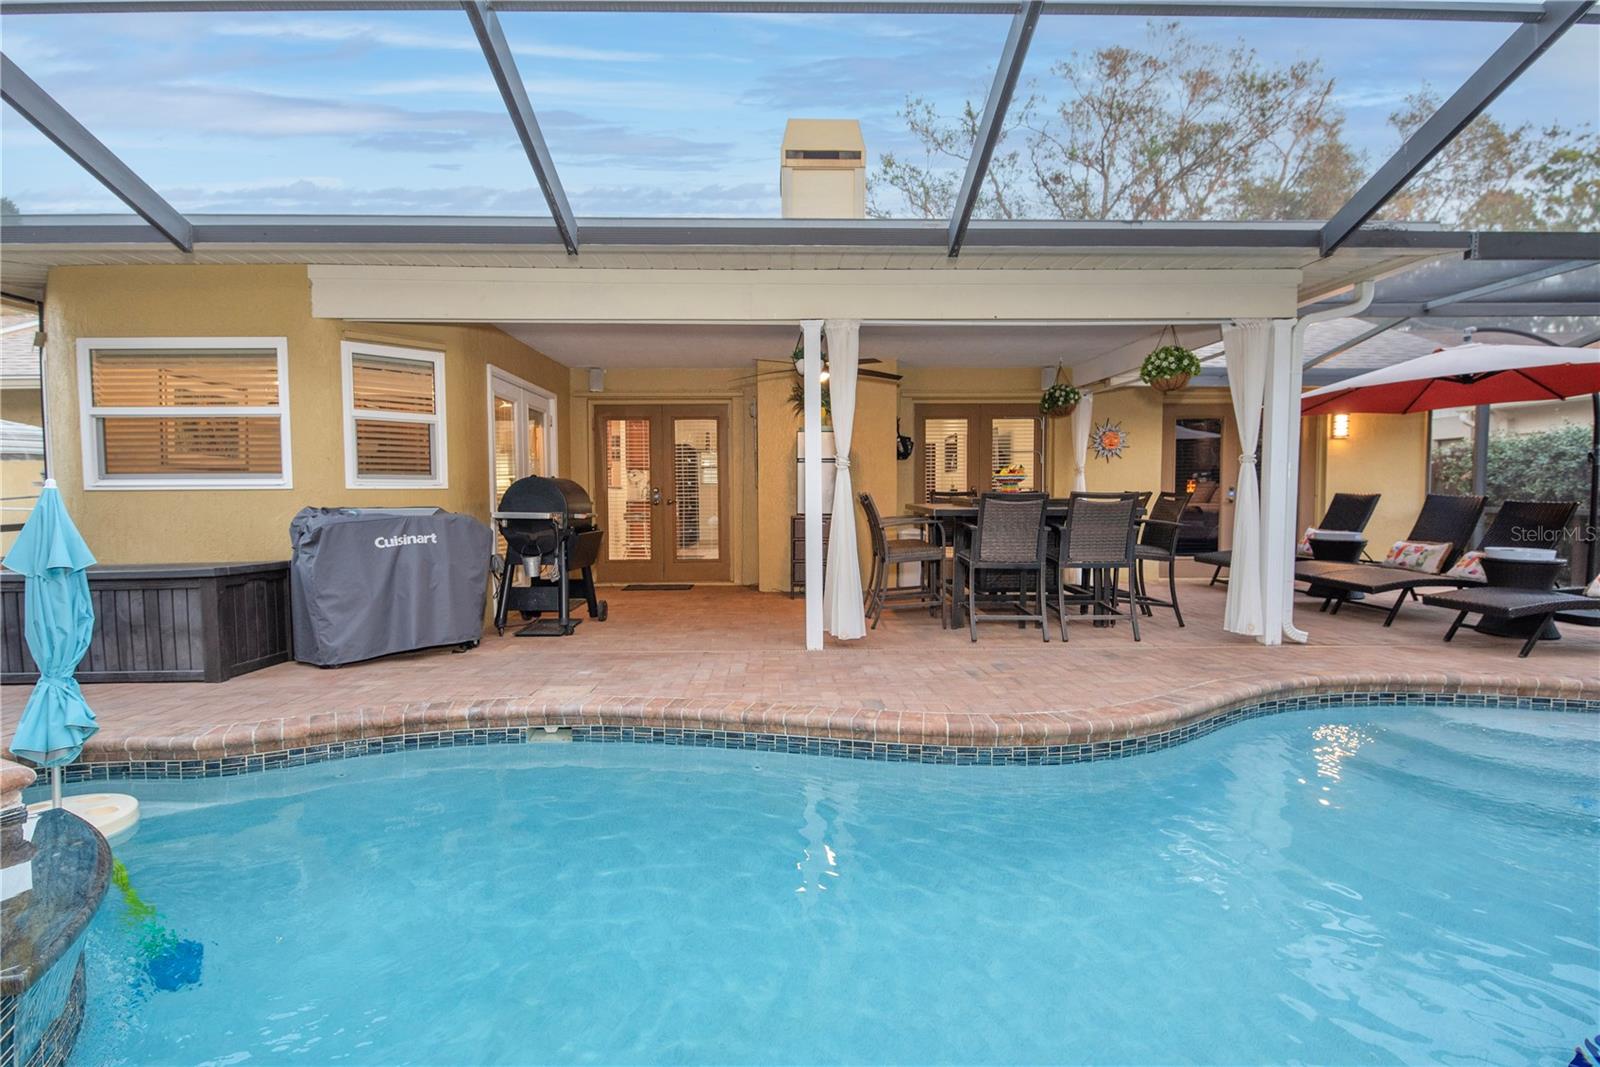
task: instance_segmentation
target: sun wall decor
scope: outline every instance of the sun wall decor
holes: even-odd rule
[[[1107,461],[1121,457],[1128,446],[1128,435],[1119,422],[1107,419],[1095,427],[1089,441],[1096,456]]]

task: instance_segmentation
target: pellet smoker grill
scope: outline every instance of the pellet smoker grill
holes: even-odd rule
[[[571,617],[574,600],[585,601],[590,619],[605,621],[608,605],[596,597],[593,570],[604,534],[597,526],[592,501],[584,488],[570,480],[535,476],[517,480],[506,490],[493,517],[506,545],[506,555],[498,576],[495,619],[497,632],[504,635],[508,613],[514,610],[533,621],[516,632],[516,636],[567,636],[582,622]],[[519,568],[527,575],[528,585],[517,585],[514,579]],[[551,613],[555,618],[540,618]]]

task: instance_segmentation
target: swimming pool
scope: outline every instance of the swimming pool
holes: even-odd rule
[[[88,1012],[73,1064],[674,1062],[1565,1063],[1575,1043],[1600,1031],[1599,717],[1573,713],[1389,707],[1294,712],[1254,719],[1162,753],[1069,767],[946,767],[653,745],[535,744],[395,754],[222,780],[117,783],[144,800],[144,825],[118,852],[135,895],[160,913],[141,927],[115,889],[90,928]],[[145,966],[150,922],[204,949],[199,982],[158,989]]]

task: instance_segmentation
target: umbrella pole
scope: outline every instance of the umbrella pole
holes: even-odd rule
[[[52,765],[50,772],[52,807],[56,809],[62,808],[62,790],[61,767]]]
[[[1585,583],[1593,580],[1600,571],[1600,393],[1595,393],[1591,395],[1592,415],[1591,448],[1589,454],[1590,477],[1587,528],[1585,532],[1588,544]]]

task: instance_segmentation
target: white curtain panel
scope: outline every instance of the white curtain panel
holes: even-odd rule
[[[1249,320],[1225,325],[1222,330],[1226,365],[1240,448],[1239,470],[1237,476],[1232,551],[1223,628],[1231,632],[1255,636],[1263,634],[1264,610],[1262,595],[1262,536],[1256,458],[1271,349],[1271,323],[1267,320]]]
[[[866,633],[862,583],[857,545],[856,508],[850,465],[858,375],[860,322],[853,320],[828,320],[824,326],[827,342],[830,396],[836,458],[836,474],[824,588],[823,609],[827,629],[835,638],[847,640],[863,638]]]
[[[1071,416],[1072,443],[1075,468],[1074,492],[1087,492],[1086,474],[1088,451],[1088,440],[1092,424],[1093,410],[1093,397],[1091,393],[1084,392]]]

